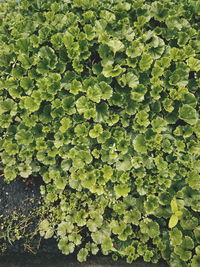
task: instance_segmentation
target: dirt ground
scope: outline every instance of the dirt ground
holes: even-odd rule
[[[169,266],[164,263],[153,264],[141,262],[137,262],[130,264],[128,264],[124,261],[120,260],[116,262],[113,261],[111,257],[107,256],[96,256],[88,260],[87,263],[79,263],[74,259],[72,257],[60,255],[58,255],[42,254],[37,256],[25,255],[14,255],[11,257],[1,257],[0,260],[0,267],[167,267]]]
[[[0,218],[7,215],[11,215],[15,212],[19,213],[23,213],[24,215],[28,215],[31,209],[32,209],[36,206],[37,206],[40,200],[40,191],[39,186],[41,183],[41,179],[38,178],[38,181],[36,181],[36,178],[28,179],[27,180],[18,178],[8,184],[4,182],[3,176],[1,173],[0,180]]]

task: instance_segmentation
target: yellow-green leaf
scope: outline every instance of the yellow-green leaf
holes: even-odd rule
[[[175,227],[178,222],[178,217],[177,216],[173,214],[170,218],[168,226],[170,227],[168,228],[172,228]]]
[[[177,211],[176,210],[175,215],[178,217],[182,216],[182,211]]]
[[[178,207],[176,199],[174,199],[176,198],[172,199],[171,203],[171,207],[172,213],[176,213],[174,212],[178,211]]]

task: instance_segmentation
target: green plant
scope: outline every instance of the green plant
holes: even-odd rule
[[[172,228],[177,224],[179,219],[182,215],[182,211],[179,210],[178,205],[176,199],[172,199],[171,204],[170,202],[171,208],[171,210],[173,214],[172,215],[170,218],[169,223],[169,227]]]
[[[57,239],[59,249],[65,254],[73,253],[78,248],[78,261],[85,261],[90,254],[96,254],[99,250],[106,255],[111,253],[114,258],[125,257],[129,263],[142,256],[145,261],[156,262],[162,258],[173,266],[197,266],[199,261],[199,214],[200,210],[199,155],[199,105],[200,59],[199,55],[200,45],[199,27],[200,5],[199,1],[187,0],[138,1],[120,0],[113,1],[81,0],[64,1],[23,0],[18,3],[12,1],[2,4],[0,24],[0,120],[1,146],[0,155],[6,182],[10,182],[17,177],[41,176],[45,184],[41,188],[41,194],[45,202],[54,206],[49,212],[51,219],[44,217],[40,224],[40,233],[45,238],[53,237]]]

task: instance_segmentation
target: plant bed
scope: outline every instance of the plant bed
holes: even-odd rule
[[[2,3],[0,11],[0,161],[2,190],[1,195],[1,249],[3,253],[18,247],[20,251],[25,250],[34,253],[50,248],[61,251],[65,255],[75,254],[79,262],[87,261],[92,255],[111,255],[114,260],[119,261],[122,257],[128,264],[141,259],[146,262],[157,263],[162,259],[173,267],[180,266],[198,267],[200,263],[200,181],[199,177],[200,163],[199,141],[200,133],[199,105],[200,67],[200,34],[199,30],[200,12],[200,2],[191,0],[144,1],[120,0],[48,0],[24,0]]]
[[[58,250],[56,239],[51,239],[41,240],[38,227],[42,217],[41,213],[41,198],[39,188],[39,184],[35,184],[34,178],[30,180],[32,181],[28,183],[20,179],[16,179],[9,184],[5,183],[2,178],[0,181],[0,212],[1,216],[0,223],[1,227],[0,246],[0,266],[5,267],[27,267],[38,267],[42,266],[63,267],[77,267],[81,266],[90,267],[109,267],[113,266],[120,267],[163,267],[168,266],[165,262],[160,262],[157,264],[152,264],[139,261],[133,264],[128,264],[123,260],[113,261],[112,257],[100,255],[90,257],[86,264],[81,263],[77,261],[76,256],[65,256]]]

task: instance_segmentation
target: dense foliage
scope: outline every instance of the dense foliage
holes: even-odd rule
[[[45,238],[53,237],[57,239],[59,249],[66,255],[77,251],[78,261],[85,261],[90,254],[97,254],[99,250],[106,255],[111,253],[114,259],[125,257],[129,263],[140,257],[146,261],[157,262],[161,257],[173,266],[200,266],[200,180],[199,176],[200,164],[200,122],[198,115],[200,72],[200,0],[163,0],[159,1],[129,0],[47,0],[24,0],[1,4],[0,35],[0,103],[1,163],[6,181],[10,182],[18,176],[25,178],[32,176],[41,176],[45,184],[40,190],[45,201],[50,204],[49,216],[40,223],[40,234]]]

